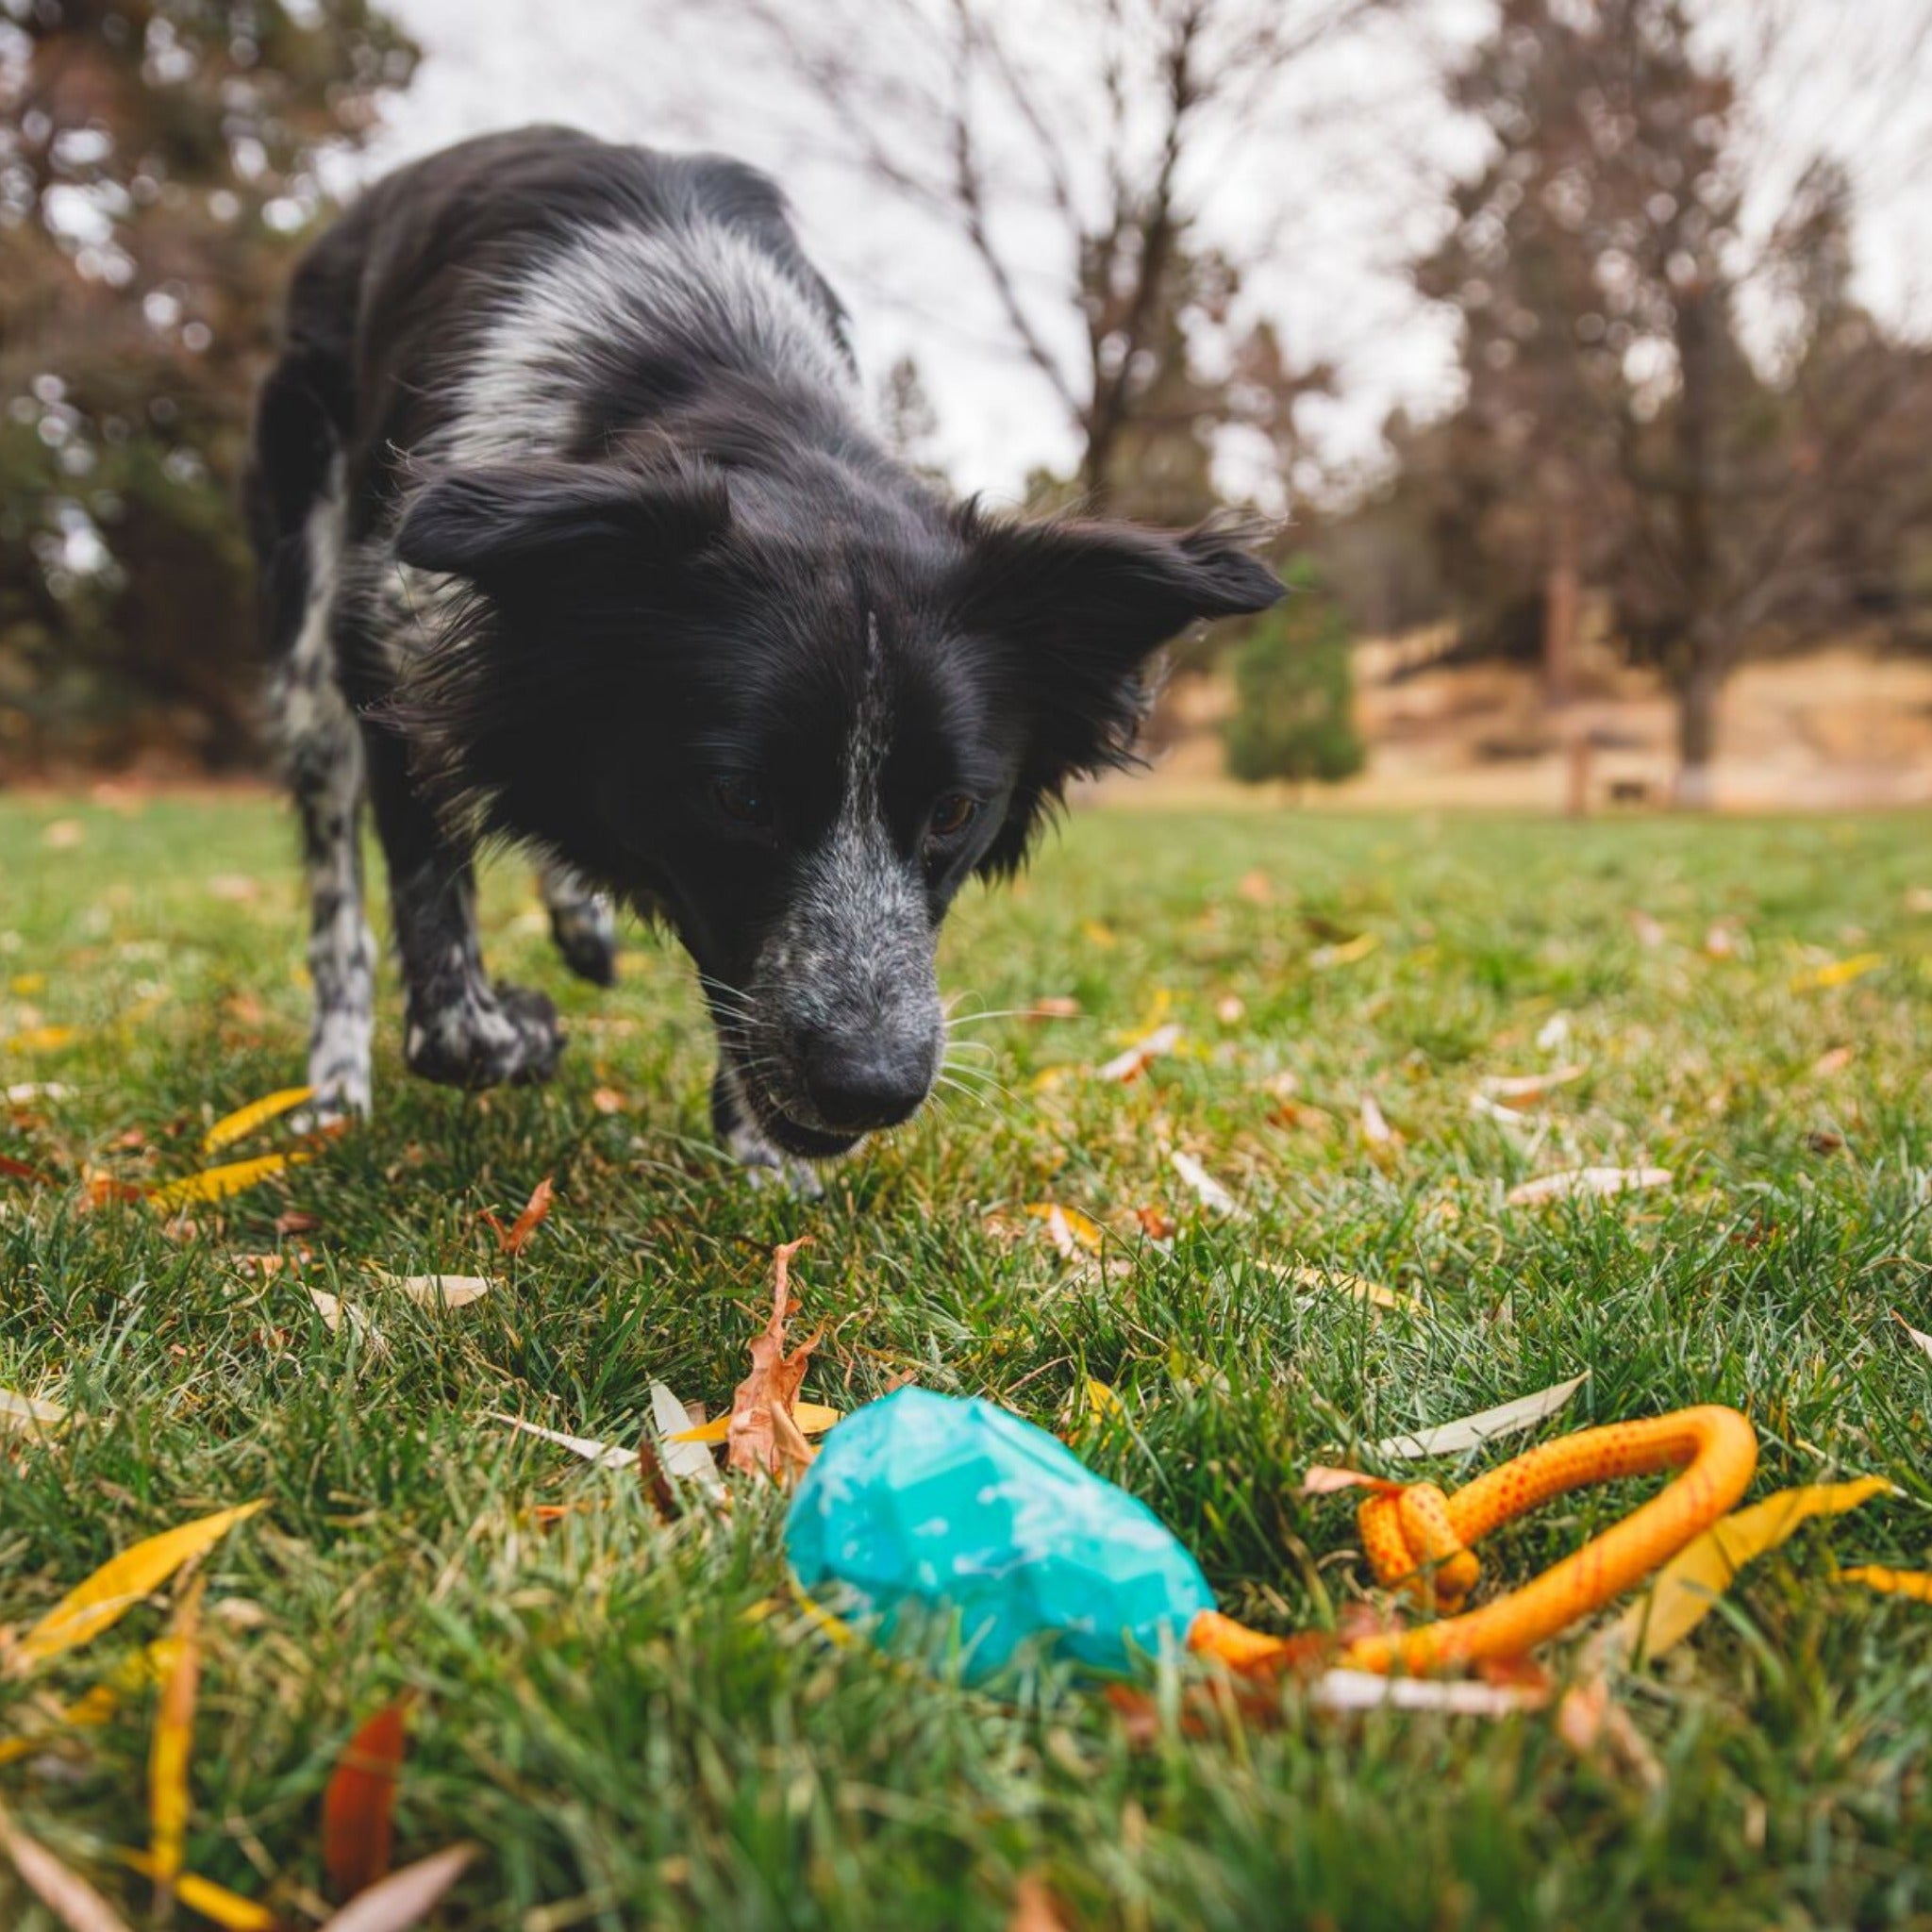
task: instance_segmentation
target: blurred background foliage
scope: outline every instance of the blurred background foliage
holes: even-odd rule
[[[1932,649],[1932,356],[1902,307],[1879,315],[1859,298],[1870,180],[1840,151],[1851,107],[1878,127],[1928,75],[1932,8],[1888,0],[1898,36],[1821,135],[1764,114],[1761,84],[1804,12],[1787,0],[1727,7],[1749,33],[1710,34],[1728,0],[1492,0],[1436,63],[1437,114],[1473,130],[1465,166],[1407,183],[1414,224],[1389,241],[1414,297],[1455,321],[1457,382],[1441,407],[1391,414],[1376,461],[1332,461],[1313,431],[1346,375],[1302,344],[1256,290],[1302,248],[1315,160],[1349,108],[1298,120],[1296,87],[1339,48],[1362,66],[1389,33],[1424,37],[1441,12],[1429,0],[1049,0],[1045,12],[996,0],[716,0],[701,28],[739,33],[746,58],[702,69],[692,125],[730,147],[758,51],[821,111],[814,153],[843,146],[855,178],[950,235],[983,280],[1015,361],[1063,417],[1073,459],[1030,478],[1030,498],[1185,525],[1235,501],[1294,515],[1282,539],[1325,588],[1259,631],[1234,698],[1281,691],[1288,657],[1309,652],[1312,686],[1346,690],[1346,638],[1429,632],[1428,662],[1530,665],[1553,714],[1578,694],[1585,640],[1659,678],[1674,708],[1679,798],[1706,801],[1725,681],[1746,658],[1804,651],[1854,626],[1890,652]],[[402,112],[418,54],[399,25],[359,0],[0,0],[0,776],[75,765],[227,769],[255,764],[252,595],[236,497],[250,401],[290,262],[384,111]],[[910,459],[938,473],[936,417],[917,357],[900,357],[877,385],[884,431]],[[1278,141],[1295,153],[1239,242],[1215,213],[1227,155]],[[625,31],[691,30],[681,0],[641,0]],[[1241,641],[1223,631],[1178,651],[1181,683]]]
[[[408,83],[415,50],[366,0],[0,0],[0,774],[57,760],[121,765],[149,751],[217,771],[257,758],[252,584],[237,497],[254,385],[275,339],[278,292],[294,248],[325,207],[317,158],[366,136],[381,93]]]

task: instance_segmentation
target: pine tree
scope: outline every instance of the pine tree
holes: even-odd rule
[[[1341,608],[1324,591],[1311,566],[1303,559],[1285,572],[1291,594],[1257,621],[1234,655],[1235,710],[1224,727],[1229,773],[1242,782],[1337,783],[1361,771],[1366,753],[1353,718],[1352,641]]]

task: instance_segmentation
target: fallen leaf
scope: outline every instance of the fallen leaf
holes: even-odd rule
[[[1168,1023],[1156,1028],[1095,1070],[1097,1078],[1119,1083],[1128,1083],[1138,1077],[1155,1058],[1174,1050],[1182,1037],[1182,1030],[1177,1024]]]
[[[1451,1679],[1390,1676],[1378,1674],[1340,1668],[1324,1671],[1308,1688],[1309,1702],[1322,1708],[1345,1712],[1387,1708],[1498,1718],[1539,1707],[1546,1699],[1546,1692],[1530,1688]]]
[[[0,1849],[6,1850],[25,1885],[52,1911],[67,1932],[130,1932],[125,1922],[92,1886],[15,1824],[4,1806],[0,1806]]]
[[[1298,1265],[1291,1269],[1290,1278],[1303,1288],[1319,1292],[1341,1292],[1386,1309],[1426,1313],[1425,1305],[1417,1298],[1352,1274],[1327,1271],[1307,1265]]]
[[[1822,1078],[1833,1076],[1844,1069],[1855,1057],[1856,1048],[1847,1044],[1842,1044],[1827,1051],[1814,1062],[1811,1071],[1813,1076]]]
[[[1163,1241],[1172,1240],[1176,1231],[1176,1224],[1171,1216],[1158,1207],[1149,1205],[1137,1208],[1134,1212],[1142,1231],[1151,1241]]]
[[[72,1026],[51,1024],[31,1027],[0,1043],[9,1050],[24,1052],[52,1051],[66,1045],[78,1037],[78,1029]]]
[[[408,1692],[381,1707],[354,1732],[339,1757],[325,1789],[322,1806],[321,1835],[324,1868],[337,1898],[353,1898],[381,1880],[390,1871],[393,1840],[393,1810],[398,1773],[406,1746],[408,1715],[414,1699]]]
[[[1626,1656],[1653,1660],[1686,1638],[1705,1618],[1745,1563],[1783,1543],[1807,1519],[1851,1510],[1892,1487],[1884,1477],[1867,1477],[1838,1484],[1797,1487],[1779,1491],[1757,1504],[1725,1516],[1679,1552],[1658,1574],[1650,1590],[1616,1622],[1612,1641]]]
[[[1233,1025],[1240,1024],[1246,1016],[1245,1003],[1237,995],[1229,993],[1223,996],[1217,1001],[1215,1008],[1216,1017],[1223,1024]]]
[[[1414,1434],[1387,1439],[1370,1445],[1365,1454],[1384,1460],[1405,1460],[1462,1453],[1497,1438],[1527,1428],[1564,1408],[1588,1376],[1587,1371],[1574,1378],[1475,1414]]]
[[[41,1100],[63,1100],[73,1097],[74,1089],[58,1082],[25,1082],[8,1085],[4,1091],[4,1098],[8,1105],[26,1107]]]
[[[1540,1175],[1510,1190],[1505,1198],[1507,1206],[1523,1207],[1581,1197],[1607,1197],[1671,1185],[1673,1171],[1654,1167],[1624,1168],[1588,1166]]]
[[[59,1405],[0,1389],[0,1433],[50,1434],[58,1429],[68,1420],[68,1411]]]
[[[1907,1323],[1903,1315],[1894,1310],[1894,1316],[1913,1344],[1932,1357],[1932,1336]]]
[[[145,1197],[154,1208],[173,1208],[195,1202],[214,1202],[233,1196],[312,1158],[307,1151],[290,1149],[212,1168],[147,1189]]]
[[[632,1469],[636,1460],[636,1451],[596,1441],[558,1432],[507,1414],[491,1411],[489,1418],[562,1447],[601,1468],[623,1471]]]
[[[1389,1146],[1399,1144],[1400,1138],[1388,1121],[1374,1093],[1365,1093],[1362,1098],[1359,1110],[1359,1121],[1363,1137],[1371,1145]]]
[[[278,1932],[282,1922],[274,1911],[199,1876],[184,1872],[177,1876],[174,1888],[176,1898],[198,1915],[228,1932]],[[146,1855],[133,1850],[119,1853],[122,1862],[146,1876],[154,1876],[153,1860]]]
[[[1067,1921],[1062,1917],[1053,1893],[1042,1879],[1033,1873],[1024,1873],[1015,1885],[1007,1932],[1068,1932]]]
[[[0,1155],[0,1174],[38,1186],[54,1186],[54,1177],[43,1171],[12,1157]]]
[[[591,1100],[592,1108],[601,1115],[610,1116],[624,1112],[628,1105],[626,1098],[621,1091],[609,1087],[599,1087],[592,1091]]]
[[[1096,1253],[1103,1245],[1103,1231],[1093,1221],[1079,1210],[1052,1203],[1027,1203],[1024,1210],[1026,1215],[1045,1222],[1050,1238],[1062,1256],[1072,1258],[1080,1248]]]
[[[1790,991],[1798,992],[1837,988],[1850,983],[1886,965],[1886,955],[1874,952],[1867,952],[1802,971],[1790,981]]]
[[[1379,936],[1372,932],[1366,932],[1344,943],[1318,946],[1309,956],[1309,964],[1314,970],[1324,971],[1357,962],[1375,951],[1381,943]]]
[[[727,1447],[727,1468],[745,1474],[762,1472],[784,1480],[809,1463],[814,1454],[792,1422],[792,1407],[811,1353],[824,1331],[817,1331],[788,1357],[785,1351],[785,1326],[788,1310],[790,1261],[809,1241],[808,1237],[774,1248],[773,1310],[765,1329],[750,1342],[753,1368],[734,1391]]]
[[[406,1932],[429,1911],[456,1881],[475,1855],[476,1846],[458,1844],[397,1871],[363,1892],[326,1922],[319,1932]]]
[[[1274,902],[1272,883],[1267,874],[1259,869],[1255,869],[1242,875],[1237,885],[1237,891],[1243,898],[1256,905],[1266,906]]]
[[[8,1674],[23,1676],[47,1658],[91,1641],[161,1585],[186,1562],[212,1548],[232,1527],[268,1507],[263,1500],[223,1510],[139,1541],[108,1560],[61,1599],[12,1649],[8,1659]]]
[[[164,1895],[179,1876],[190,1806],[189,1776],[192,1726],[200,1675],[199,1615],[205,1577],[197,1577],[183,1598],[172,1629],[176,1650],[162,1689],[150,1747],[149,1766],[150,1875]]]
[[[1904,1572],[1879,1565],[1863,1565],[1840,1571],[1841,1580],[1857,1583],[1878,1592],[1900,1594],[1921,1602],[1932,1603],[1932,1572]]]
[[[1027,1010],[1027,1017],[1038,1020],[1060,1020],[1077,1018],[1081,1011],[1080,1001],[1070,996],[1044,996],[1035,1000]]]
[[[535,1230],[548,1217],[554,1199],[554,1178],[546,1175],[532,1191],[525,1206],[507,1232],[498,1227],[499,1246],[505,1255],[515,1257]],[[489,1217],[494,1226],[494,1217]]]
[[[312,1213],[299,1210],[287,1210],[276,1217],[275,1227],[277,1235],[285,1238],[318,1231],[322,1224],[320,1217]]]
[[[493,1285],[490,1279],[478,1276],[451,1274],[432,1274],[399,1276],[378,1270],[378,1277],[419,1306],[430,1309],[455,1309],[470,1305],[490,1292]]]
[[[1640,910],[1633,910],[1628,916],[1633,932],[1641,946],[1647,950],[1653,950],[1662,945],[1667,936],[1663,925],[1652,916]]]
[[[49,823],[42,831],[42,843],[50,849],[60,850],[74,849],[82,843],[85,836],[84,827],[80,822],[73,819],[59,819]]]
[[[1306,1499],[1358,1488],[1366,1488],[1377,1493],[1391,1493],[1406,1488],[1405,1484],[1356,1470],[1333,1466],[1311,1465],[1306,1472],[1296,1493]]]
[[[1584,1076],[1589,1068],[1582,1063],[1568,1063],[1541,1073],[1517,1075],[1490,1075],[1479,1080],[1476,1091],[1480,1095],[1509,1107],[1527,1106],[1539,1101],[1549,1090],[1570,1084]]]
[[[1211,1176],[1195,1158],[1182,1150],[1174,1150],[1170,1157],[1173,1167],[1205,1208],[1218,1212],[1235,1214],[1240,1212],[1238,1204],[1230,1192],[1218,1181]]]
[[[313,1089],[305,1085],[276,1091],[217,1120],[206,1132],[202,1142],[204,1153],[214,1153],[245,1138],[266,1124],[306,1104],[314,1097]]]
[[[139,1202],[146,1198],[145,1191],[139,1186],[101,1171],[91,1170],[83,1174],[79,1205],[83,1211],[92,1211],[108,1204]]]
[[[675,1440],[691,1431],[696,1419],[662,1382],[652,1382],[650,1389],[654,1423],[660,1443],[659,1460],[665,1474],[691,1481],[714,1493],[722,1493],[724,1486],[716,1464],[707,1446]]]
[[[696,1424],[664,1436],[667,1445],[696,1444],[714,1445],[728,1441],[732,1418],[726,1415],[700,1424]],[[792,1407],[792,1418],[800,1433],[808,1436],[825,1433],[841,1419],[841,1411],[814,1403],[797,1402]]]
[[[1559,1738],[1580,1757],[1600,1765],[1622,1766],[1648,1791],[1661,1790],[1666,1776],[1663,1767],[1623,1704],[1613,1696],[1607,1674],[1602,1671],[1571,1685],[1558,1701],[1554,1726]]]

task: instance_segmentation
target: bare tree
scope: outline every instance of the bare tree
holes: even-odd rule
[[[1290,355],[1278,327],[1242,312],[1239,251],[1202,221],[1233,159],[1263,146],[1279,160],[1271,187],[1252,194],[1250,246],[1258,256],[1275,249],[1309,178],[1291,168],[1284,136],[1300,125],[1293,84],[1312,60],[1389,19],[1405,0],[1046,0],[1027,8],[996,0],[827,0],[805,9],[775,0],[727,0],[727,8],[809,93],[864,174],[946,225],[975,261],[1012,346],[1048,385],[1079,440],[1074,489],[1088,501],[1133,504],[1134,482],[1157,436],[1210,441],[1219,427],[1241,427],[1283,464],[1299,449],[1294,417],[1302,398],[1327,386],[1330,371]]]

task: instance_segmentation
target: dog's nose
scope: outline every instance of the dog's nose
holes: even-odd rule
[[[882,1028],[866,1034],[824,1033],[812,1036],[803,1043],[803,1073],[808,1095],[822,1119],[831,1130],[858,1133],[886,1128],[903,1123],[917,1110],[929,1091],[932,1056],[924,1043],[901,1042]]]

